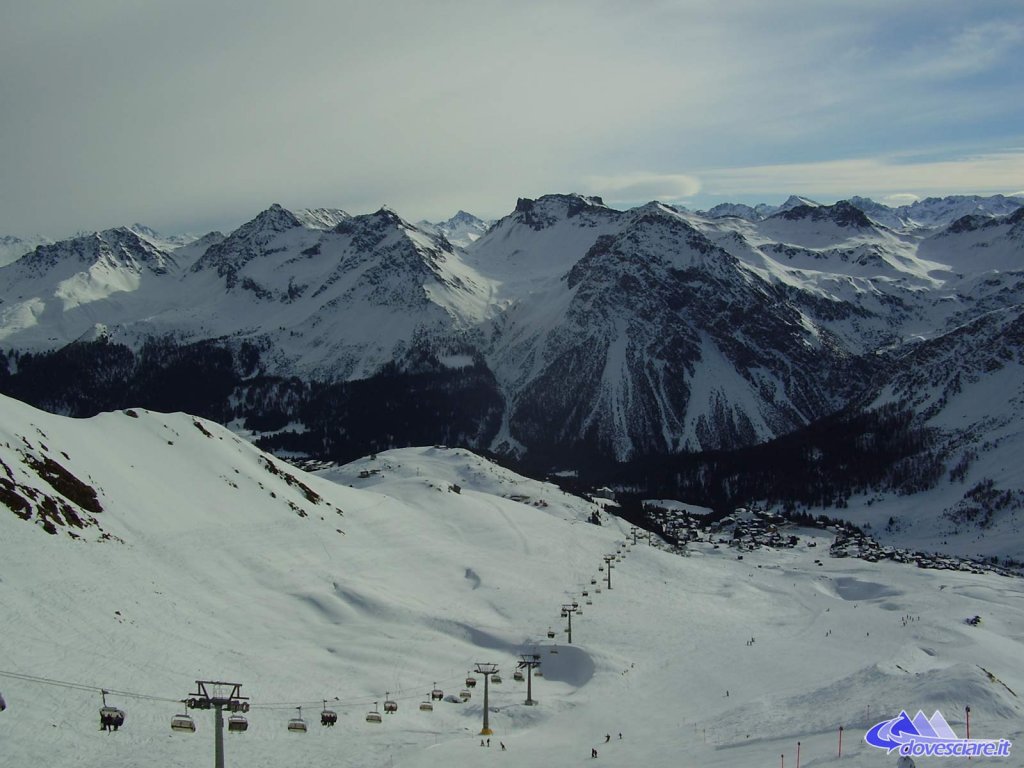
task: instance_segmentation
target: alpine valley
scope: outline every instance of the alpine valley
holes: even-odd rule
[[[581,194],[520,199],[508,216],[486,223],[462,211],[448,222],[412,224],[388,208],[360,216],[329,208],[291,211],[274,204],[231,233],[173,239],[136,224],[40,245],[0,269],[0,391],[51,412],[79,417],[128,407],[187,412],[221,422],[280,456],[341,462],[402,446],[446,444],[492,453],[533,471],[573,470],[580,483],[603,482],[649,497],[681,498],[723,509],[753,500],[810,508],[857,506],[861,519],[937,546],[951,538],[976,541],[980,554],[1018,557],[1024,548],[994,534],[1015,532],[1024,500],[1024,416],[1024,200],[1000,196],[931,198],[895,209],[858,196],[829,206],[795,196],[779,207],[723,204],[703,213],[655,202],[622,212]]]

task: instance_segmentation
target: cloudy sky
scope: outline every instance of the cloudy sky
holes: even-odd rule
[[[275,201],[289,207],[339,207],[356,214],[388,204],[409,220],[446,218],[460,207],[488,218],[506,214],[520,197],[574,191],[600,195],[622,208],[656,198],[702,209],[726,200],[779,202],[792,192],[829,202],[856,194],[897,202],[930,195],[1024,192],[1024,2],[1007,0],[288,0],[0,0],[0,234],[62,234],[141,221],[168,232],[232,228]]]

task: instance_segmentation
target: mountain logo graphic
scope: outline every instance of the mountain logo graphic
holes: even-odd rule
[[[902,755],[936,757],[960,757],[967,756],[1008,757],[1010,752],[1011,742],[1006,739],[962,739],[957,736],[941,713],[937,710],[929,719],[920,709],[912,719],[904,710],[897,717],[877,723],[865,734],[865,742],[871,746],[891,752],[897,751]]]

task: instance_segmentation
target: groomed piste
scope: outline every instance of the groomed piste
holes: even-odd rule
[[[237,682],[250,703],[246,730],[224,738],[228,766],[573,766],[595,759],[612,766],[748,768],[780,764],[809,766],[894,764],[895,758],[862,742],[868,727],[906,711],[939,711],[961,736],[970,705],[972,738],[1020,740],[1024,591],[1020,579],[824,557],[829,532],[795,529],[797,548],[743,553],[709,543],[691,544],[686,557],[632,539],[629,526],[604,510],[601,527],[587,523],[595,504],[516,475],[466,451],[438,447],[399,449],[311,475],[266,455],[221,427],[189,416],[133,410],[78,421],[49,415],[4,398],[0,412],[0,624],[2,636],[0,739],[5,764],[15,766],[192,766],[213,763],[213,714],[189,709],[196,731],[172,731],[171,723],[200,680]],[[482,735],[482,677],[466,702],[459,696],[477,663],[496,663],[503,681],[489,686],[490,748]],[[532,679],[535,706],[526,706],[526,684],[512,678],[522,654],[538,654],[542,676]],[[101,691],[127,718],[115,732],[100,731]],[[561,612],[575,600],[572,645]],[[428,712],[419,708],[436,687],[445,693]],[[319,724],[324,708],[337,713],[336,726]],[[609,590],[604,557],[615,554]],[[1006,765],[994,758],[978,758],[972,766]],[[288,728],[300,716],[306,731]],[[366,722],[375,709],[383,722]]]

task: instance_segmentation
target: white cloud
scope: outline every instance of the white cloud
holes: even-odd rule
[[[686,174],[664,174],[639,172],[612,176],[591,176],[586,181],[587,192],[602,196],[608,202],[632,202],[656,200],[673,201],[694,196],[701,191],[701,183],[697,177]]]
[[[1006,57],[1019,55],[1020,47],[1024,39],[1024,23],[1012,20],[1001,20],[975,24],[957,31],[948,38],[937,38],[911,51],[908,57],[908,73],[914,76],[932,78],[945,78],[970,75],[982,72],[995,66]]]
[[[910,193],[894,193],[884,196],[881,202],[893,207],[897,207],[905,205],[909,205],[922,199],[917,195]]]
[[[913,188],[923,195],[1004,193],[1017,187],[1024,176],[1024,150],[982,154],[938,161],[908,162],[906,158],[889,156],[816,162],[699,170],[707,194],[718,196],[776,195],[783,191],[795,191],[812,196],[839,198],[856,194],[878,196],[909,194],[904,190]]]

